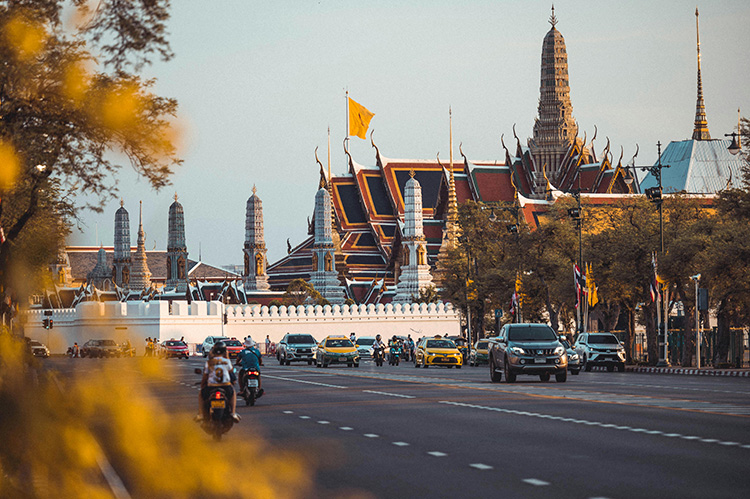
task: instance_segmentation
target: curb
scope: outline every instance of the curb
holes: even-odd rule
[[[626,372],[640,373],[661,374],[691,375],[698,376],[729,377],[750,377],[750,370],[726,370],[708,369],[686,368],[670,368],[652,367],[630,366],[625,367]],[[606,371],[606,367],[600,366],[593,366],[591,371]]]

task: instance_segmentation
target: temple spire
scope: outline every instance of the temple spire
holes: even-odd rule
[[[695,13],[696,19],[697,58],[697,96],[696,111],[692,139],[697,140],[709,140],[711,139],[708,127],[703,96],[701,70],[700,40],[699,35],[699,14],[697,6]]]
[[[551,25],[554,29],[558,21],[555,15],[555,11],[554,4],[552,4],[552,9],[551,7],[552,12],[549,22]]]

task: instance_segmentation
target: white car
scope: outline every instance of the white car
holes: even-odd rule
[[[612,372],[616,367],[619,373],[625,371],[626,350],[613,333],[583,333],[578,336],[575,345],[575,349],[580,357],[585,371],[590,371],[593,365],[606,366],[608,371]]]
[[[372,358],[373,352],[372,347],[377,338],[370,336],[364,336],[356,339],[355,345],[361,358]]]
[[[50,354],[49,350],[47,346],[40,342],[32,339],[29,343],[33,356],[38,357],[47,358]]]
[[[220,341],[224,341],[229,339],[228,337],[218,336],[208,336],[204,341],[201,346],[201,350],[203,357],[207,357],[213,346]]]

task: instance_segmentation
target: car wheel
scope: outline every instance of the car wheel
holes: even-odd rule
[[[506,380],[506,383],[514,383],[516,380],[516,374],[511,372],[508,363],[506,359],[504,366],[504,372]]]
[[[584,358],[584,369],[586,372],[590,372],[592,367],[588,361],[588,360],[585,356]]]
[[[308,365],[312,365],[312,360],[308,360]]]
[[[354,363],[354,367],[357,368],[359,368],[360,364],[358,363]]]
[[[555,376],[556,382],[566,382],[567,378],[567,371],[562,371],[564,372],[558,373]]]
[[[610,364],[606,366],[607,373],[608,372],[614,372],[615,368],[615,366]]]
[[[539,375],[540,379],[543,382],[548,382],[550,379],[550,373],[544,373]]]
[[[286,366],[290,366],[291,365],[291,361],[287,359],[285,362]]]
[[[618,364],[617,368],[618,372],[623,372],[625,371],[625,367],[624,363],[620,363],[622,364]]]
[[[489,362],[490,372],[490,377],[492,382],[500,382],[502,378],[502,374],[501,372],[497,372],[496,367],[494,363],[494,360],[491,358]]]
[[[421,367],[417,360],[415,359],[414,363],[414,367],[416,368],[420,368]]]
[[[284,365],[284,361],[282,359],[280,355],[278,356],[277,357],[279,364],[280,365]]]
[[[580,373],[580,369],[574,369],[576,370],[572,370],[569,372],[573,375],[578,375]]]
[[[462,367],[462,365],[456,365],[456,369],[461,369]]]

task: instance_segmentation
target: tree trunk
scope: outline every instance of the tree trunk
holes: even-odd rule
[[[730,327],[729,306],[727,298],[723,298],[719,303],[717,310],[717,329],[716,346],[714,356],[714,366],[720,367],[720,364],[726,363],[728,358],[730,342]]]
[[[624,342],[625,342],[626,354],[626,364],[634,364],[632,352],[635,338],[635,314],[632,307],[627,307],[625,311],[627,317]]]
[[[657,364],[659,359],[659,331],[657,330],[658,326],[656,322],[656,303],[651,303],[644,309],[646,332],[647,338],[648,364],[653,366]]]
[[[685,309],[685,321],[683,329],[683,335],[684,345],[681,363],[682,366],[687,367],[692,366],[692,359],[695,354],[695,346],[696,334],[694,326],[695,322],[695,315],[697,311],[695,306]],[[684,300],[682,304],[686,304]]]

